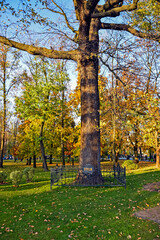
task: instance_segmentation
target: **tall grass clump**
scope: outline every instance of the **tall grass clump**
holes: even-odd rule
[[[138,169],[138,164],[136,164],[131,160],[127,160],[123,162],[125,163],[122,164],[122,167],[126,167],[127,170],[133,170]]]
[[[28,167],[23,170],[23,174],[25,177],[27,182],[31,182],[33,179],[34,174],[35,172],[34,168]]]
[[[12,183],[15,187],[19,187],[19,185],[22,179],[22,172],[17,170],[14,171],[10,173],[10,178],[12,182]]]
[[[5,182],[7,178],[7,174],[5,172],[1,171],[0,172],[0,183],[4,183]]]

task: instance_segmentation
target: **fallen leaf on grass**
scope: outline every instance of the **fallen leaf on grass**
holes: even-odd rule
[[[127,239],[131,239],[132,238],[130,234],[129,236],[128,234]]]
[[[29,227],[34,228],[34,226],[33,225],[29,225]]]
[[[13,232],[13,230],[9,228],[5,228],[5,231],[8,232]]]

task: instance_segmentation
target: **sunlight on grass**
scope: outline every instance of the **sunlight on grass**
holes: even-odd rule
[[[53,190],[50,192],[50,172],[44,172],[40,166],[35,171],[33,182],[27,183],[23,180],[19,188],[13,187],[9,179],[7,180],[8,184],[0,185],[0,198],[1,202],[0,209],[1,216],[0,221],[0,239],[4,240],[8,239],[13,240],[21,239],[26,240],[32,240],[36,239],[41,240],[62,239],[81,239],[83,240],[88,239],[93,240],[98,239],[115,240],[124,239],[122,240],[133,239],[152,240],[159,237],[159,225],[153,222],[140,219],[133,216],[134,212],[140,210],[156,206],[160,203],[160,197],[158,192],[149,192],[143,190],[143,185],[150,182],[160,181],[160,170],[151,166],[132,171],[127,172],[127,188],[119,187],[84,187],[57,187],[53,186]],[[14,169],[18,168],[23,170],[26,167],[25,164],[6,164],[3,170],[9,173]]]

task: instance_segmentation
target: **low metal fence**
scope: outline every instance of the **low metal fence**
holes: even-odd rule
[[[53,185],[56,186],[82,186],[109,186],[107,187],[116,186],[122,186],[126,188],[126,169],[121,167],[120,167],[119,163],[116,167],[115,165],[109,167],[105,166],[101,166],[101,177],[102,181],[97,180],[95,175],[90,174],[86,173],[86,177],[83,178],[83,181],[79,181],[77,177],[79,172],[84,171],[76,166],[63,166],[51,168],[51,191]],[[97,176],[98,179],[100,177],[98,176]]]

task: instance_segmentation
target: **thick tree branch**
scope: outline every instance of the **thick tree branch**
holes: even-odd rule
[[[121,31],[126,31],[137,37],[143,38],[146,39],[154,40],[155,41],[160,42],[160,35],[156,34],[153,34],[141,32],[137,30],[129,25],[124,24],[120,24],[106,23],[101,23],[99,28],[102,29],[109,29]]]
[[[80,10],[83,3],[84,5],[84,0],[73,0],[74,5],[75,9],[76,16],[77,20],[80,20]]]
[[[121,13],[120,12],[128,11],[132,11],[137,9],[137,4],[139,0],[133,0],[133,3],[129,5],[122,5],[121,7],[121,5],[117,7],[114,7],[109,10],[105,11],[105,8],[104,11],[98,12],[93,13],[92,16],[93,18],[97,18],[112,17],[117,16]],[[117,1],[120,2],[122,1]]]
[[[24,44],[11,40],[7,39],[6,37],[0,36],[0,43],[2,43],[11,47],[13,47],[23,51],[25,51],[33,55],[37,55],[46,57],[54,59],[65,59],[77,61],[77,50],[67,51],[57,51],[53,49],[49,49],[42,47],[38,47],[31,45]]]
[[[89,14],[93,13],[93,12],[97,5],[99,1],[100,0],[88,0],[86,4],[86,10],[87,10],[91,13]]]
[[[113,9],[113,7],[120,6],[118,7],[122,6],[123,2],[123,0],[108,0],[110,1],[105,1],[107,2],[103,5],[97,5],[96,9],[96,13],[106,12],[107,11]]]
[[[123,2],[123,0],[108,0],[110,1],[106,1],[106,2],[103,6],[104,10],[108,10],[112,8],[114,7],[112,6],[122,6]]]

